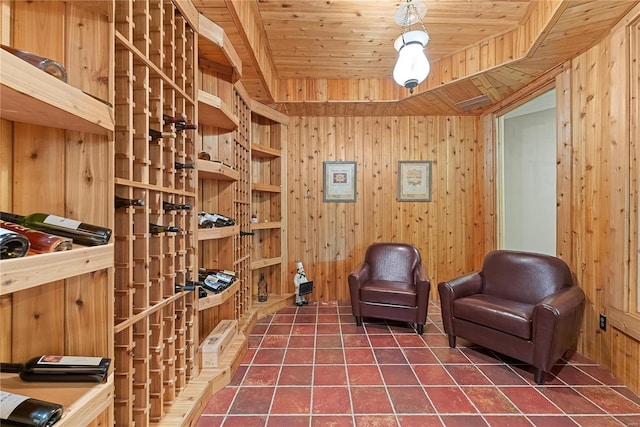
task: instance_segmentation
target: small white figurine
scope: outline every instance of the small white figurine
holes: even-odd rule
[[[300,296],[299,292],[300,288],[300,284],[308,281],[302,262],[297,262],[296,266],[297,270],[293,280],[295,285],[296,301],[296,306],[301,306],[308,303],[304,296]]]

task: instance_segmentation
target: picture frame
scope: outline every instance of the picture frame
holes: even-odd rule
[[[323,161],[323,202],[356,202],[357,194],[357,163],[354,161]]]
[[[399,201],[427,202],[432,201],[432,161],[398,161],[398,193],[397,197]]]

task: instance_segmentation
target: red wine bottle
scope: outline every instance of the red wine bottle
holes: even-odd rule
[[[0,220],[0,227],[4,228],[24,236],[30,241],[29,255],[69,250],[72,250],[72,238],[58,236],[40,231],[39,231],[10,222]]]
[[[187,130],[193,130],[197,129],[197,124],[190,124],[183,122],[179,122],[174,124],[176,132],[181,132]]]
[[[103,382],[106,378],[109,368],[111,362],[110,358],[95,357],[73,356],[43,355],[32,358],[23,364],[17,363],[0,363],[0,372],[19,373],[21,379],[25,381],[46,382]]]
[[[27,255],[30,247],[29,239],[25,236],[4,228],[0,228],[0,259],[4,259],[19,258]]]
[[[179,115],[173,116],[167,114],[163,114],[163,121],[165,126],[172,124],[179,123],[186,123],[187,118],[183,115]]]
[[[0,420],[2,425],[32,426],[39,427],[48,427],[54,425],[62,417],[63,409],[62,405],[0,390]]]
[[[159,139],[166,138],[175,138],[176,136],[177,135],[173,132],[168,132],[160,131],[152,129],[149,129],[149,142],[153,142]]]
[[[87,246],[94,246],[107,244],[110,238],[112,230],[108,228],[89,224],[79,221],[71,219],[43,213],[36,213],[26,216],[17,215],[4,212],[0,212],[0,219],[22,225],[29,228],[73,239],[74,243]]]

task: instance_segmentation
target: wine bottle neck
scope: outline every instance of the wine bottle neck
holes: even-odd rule
[[[20,363],[0,363],[0,372],[7,373],[19,373],[23,370],[24,365]]]
[[[25,217],[20,215],[4,212],[0,212],[0,219],[10,222],[21,224],[23,221]]]

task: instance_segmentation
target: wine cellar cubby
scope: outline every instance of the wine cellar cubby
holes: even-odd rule
[[[112,85],[114,76],[110,17],[113,13],[111,1],[99,3],[34,1],[30,2],[3,2],[1,44],[57,61],[66,69],[67,81],[62,81],[0,48],[0,159],[2,182],[0,210],[25,215],[39,212],[56,215],[107,228],[114,228],[113,197],[114,110]],[[22,363],[41,354],[89,356],[114,358],[113,334],[114,245],[113,238],[107,245],[88,247],[74,245],[71,250],[33,255],[0,261],[0,361]],[[114,374],[110,372],[104,383],[83,383],[72,386],[62,383],[27,383],[20,380],[17,374],[1,373],[0,386],[3,390],[63,405],[63,417],[55,426],[113,425]],[[54,33],[56,37],[41,37]]]

